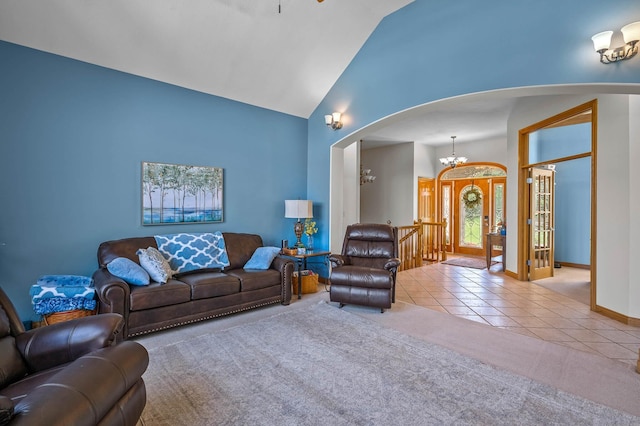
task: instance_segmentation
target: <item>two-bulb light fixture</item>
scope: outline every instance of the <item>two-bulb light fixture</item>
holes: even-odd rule
[[[364,169],[361,163],[360,168],[360,185],[363,185],[367,183],[371,183],[376,180],[376,176],[371,175],[371,169]]]
[[[454,169],[457,165],[466,163],[469,160],[465,157],[457,157],[455,153],[455,140],[456,136],[451,136],[452,140],[452,155],[447,157],[440,158],[439,160],[444,166],[449,166]]]
[[[339,112],[334,112],[333,114],[327,115],[324,116],[326,125],[334,130],[342,129],[343,125],[343,124],[341,120],[341,113]]]
[[[640,20],[624,26],[621,29],[625,45],[620,47],[610,48],[613,31],[606,31],[595,34],[592,38],[594,48],[600,55],[600,61],[605,64],[612,63],[632,58],[638,53],[638,43],[640,40]]]

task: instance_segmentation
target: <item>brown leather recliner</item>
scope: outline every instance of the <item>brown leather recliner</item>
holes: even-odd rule
[[[332,254],[330,258],[332,269],[330,276],[330,301],[339,302],[341,307],[347,304],[354,304],[380,308],[382,313],[395,302],[395,286],[397,269],[400,264],[398,257],[398,233],[397,228],[384,224],[355,224],[347,226],[341,255]]]
[[[146,349],[137,342],[130,341],[114,344],[122,326],[122,317],[118,314],[103,314],[76,319],[26,331],[13,305],[0,287],[0,425],[136,425],[146,403],[146,391],[142,376],[148,365],[149,358]]]

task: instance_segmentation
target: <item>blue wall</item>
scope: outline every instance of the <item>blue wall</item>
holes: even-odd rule
[[[584,158],[565,162],[559,163],[556,168],[555,237],[555,261],[563,262],[581,265],[590,265],[591,221],[591,158]]]
[[[577,2],[549,0],[489,1],[463,0],[452,2],[429,0],[417,0],[384,19],[309,119],[309,151],[308,196],[321,206],[320,217],[328,217],[330,171],[329,146],[365,126],[399,111],[430,102],[460,95],[507,88],[578,83],[640,83],[640,60],[636,58],[619,64],[603,65],[594,51],[590,36],[607,28],[618,32],[622,26],[640,19],[640,3],[636,0],[585,0]],[[323,115],[335,111],[343,112],[345,124],[341,130],[333,131],[324,126]],[[320,222],[322,244],[326,245],[329,237],[326,224]]]
[[[0,284],[10,296],[24,319],[33,316],[27,290],[42,274],[70,274],[91,275],[97,265],[96,253],[99,243],[105,240],[172,232],[230,231],[259,233],[267,244],[279,245],[281,238],[294,239],[292,221],[284,218],[284,199],[306,198],[305,180],[291,177],[305,175],[307,152],[307,120],[99,67],[0,41],[0,180],[2,184],[2,208],[0,212]],[[224,171],[224,223],[206,225],[141,226],[141,165],[142,161],[222,167]]]

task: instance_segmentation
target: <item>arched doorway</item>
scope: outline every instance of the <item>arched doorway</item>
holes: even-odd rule
[[[447,252],[478,256],[485,256],[485,234],[496,230],[498,226],[505,225],[506,209],[506,168],[502,165],[495,163],[469,163],[452,168],[448,168],[441,171],[438,177],[439,211],[440,220],[446,219],[447,223],[446,234],[446,248]]]

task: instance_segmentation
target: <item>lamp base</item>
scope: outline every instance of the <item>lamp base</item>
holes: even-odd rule
[[[296,236],[297,240],[295,246],[297,248],[302,248],[306,247],[304,245],[301,241],[304,225],[299,219],[294,225],[294,232]]]

